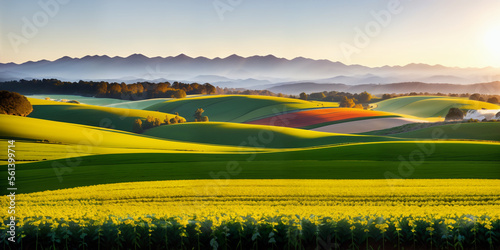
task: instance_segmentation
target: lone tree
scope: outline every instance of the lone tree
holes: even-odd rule
[[[133,125],[133,132],[137,133],[141,133],[143,132],[142,123],[141,119],[135,119]]]
[[[301,92],[303,93],[300,93],[299,98],[303,100],[308,100],[308,96],[305,92]]]
[[[365,103],[369,102],[372,98],[373,96],[369,93],[365,91],[361,93],[360,93],[358,97],[360,103]]]
[[[339,106],[342,107],[344,107],[351,108],[355,106],[355,104],[354,100],[349,98],[345,96],[343,96]]]
[[[207,116],[202,116],[202,113],[205,111],[201,108],[198,108],[195,112],[194,116],[195,118],[195,122],[208,122],[209,120]]]
[[[2,90],[0,93],[0,114],[14,115],[21,116],[27,116],[34,110],[31,104],[26,97],[18,93]]]
[[[450,121],[463,120],[464,114],[461,109],[455,108],[450,108],[448,113],[445,118],[445,121]]]
[[[198,108],[195,112],[194,116],[195,118],[196,123],[197,121],[201,121],[202,117],[202,113],[205,111],[201,108]]]

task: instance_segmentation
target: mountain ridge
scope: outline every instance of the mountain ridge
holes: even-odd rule
[[[466,69],[500,69],[491,66],[479,67],[469,67],[447,66],[440,64],[413,63],[409,63],[404,65],[394,65],[374,66],[372,67],[359,64],[345,64],[339,61],[334,61],[326,59],[315,59],[299,56],[289,59],[282,57],[278,57],[272,54],[269,54],[264,56],[260,55],[256,55],[245,57],[241,56],[237,54],[232,54],[228,56],[223,58],[219,57],[215,57],[211,58],[203,56],[192,57],[182,53],[175,56],[161,56],[149,57],[141,53],[134,53],[127,56],[114,56],[112,57],[108,55],[87,55],[80,57],[76,57],[64,56],[53,60],[43,59],[35,61],[32,60],[20,63],[10,62],[0,63],[0,65],[22,65],[27,63],[50,62],[55,62],[62,59],[71,59],[75,60],[89,58],[125,59],[137,57],[152,59],[165,59],[176,58],[199,59],[206,59],[211,60],[220,59],[222,60],[234,58],[242,59],[261,58],[270,58],[283,60],[290,61],[299,60],[318,61],[323,62],[336,63],[341,64],[347,66],[358,66],[376,69],[389,68],[421,67],[436,68],[443,68]]]
[[[349,85],[372,84],[385,84],[399,82],[415,82],[463,84],[472,84],[480,82],[488,82],[500,80],[500,68],[487,67],[481,68],[469,68],[449,67],[437,64],[433,65],[418,63],[412,63],[402,66],[398,65],[394,66],[370,67],[361,65],[347,65],[341,62],[323,59],[317,60],[298,56],[292,59],[277,57],[271,54],[245,57],[233,54],[223,58],[193,57],[183,54],[172,56],[162,56],[150,57],[136,53],[125,57],[117,56],[111,57],[107,55],[87,55],[79,58],[75,57],[65,56],[52,61],[47,60],[29,61],[20,64],[12,63],[0,63],[0,81],[27,79],[54,78],[66,81],[77,81],[82,79],[99,81],[103,79],[143,79],[147,80],[162,79],[187,82],[194,80],[201,82],[207,82],[222,87],[247,88],[256,86],[260,88],[270,84],[299,82],[332,83],[337,83]]]

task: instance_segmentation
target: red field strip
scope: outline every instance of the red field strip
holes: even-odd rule
[[[343,120],[357,118],[365,117],[388,116],[386,112],[362,110],[363,109],[341,108],[326,108],[324,109],[315,109],[289,113],[252,121],[250,122],[246,122],[247,124],[268,125],[298,128],[318,124]]]

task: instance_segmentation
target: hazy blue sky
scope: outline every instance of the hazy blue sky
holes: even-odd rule
[[[148,56],[173,56],[184,53],[190,56],[225,57],[235,53],[244,56],[272,54],[291,59],[299,56],[372,66],[395,65],[404,65],[412,62],[467,67],[500,66],[500,0],[471,1],[467,0],[414,0],[388,1],[360,0],[356,1],[338,0],[166,0],[159,1],[77,0],[51,0],[29,1],[0,0],[0,62],[21,62],[44,59],[53,60],[63,56],[80,57],[87,55],[127,56],[134,53],[141,53]],[[385,13],[380,20],[372,13]]]

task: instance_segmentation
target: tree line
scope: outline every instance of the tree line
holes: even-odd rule
[[[154,98],[183,98],[187,95],[198,94],[216,94],[216,88],[212,85],[208,83],[202,84],[195,83],[167,82],[154,83],[148,82],[140,82],[131,84],[101,81],[99,82],[81,80],[76,82],[61,81],[57,79],[42,79],[24,80],[0,82],[0,89],[18,92],[25,94],[61,94],[91,96],[102,98],[111,98],[129,100],[138,100]]]
[[[374,96],[371,94],[365,91],[361,93],[355,93],[331,91],[329,92],[325,91],[323,92],[318,92],[309,94],[309,95],[304,92],[300,93],[299,99],[306,100],[328,101],[333,102],[339,102],[339,107],[354,108],[358,108],[362,109],[364,108],[363,104],[369,103]]]
[[[332,91],[324,91],[322,92],[316,92],[309,94],[302,92],[298,97],[291,95],[288,97],[293,98],[298,98],[304,100],[311,100],[322,101],[339,102],[341,107],[346,107],[363,108],[362,104],[366,104],[372,102],[372,100],[377,101],[381,99],[385,100],[397,97],[408,96],[441,96],[458,97],[469,98],[470,100],[474,100],[492,103],[492,104],[496,104],[500,103],[500,95],[488,95],[476,93],[472,94],[467,93],[459,94],[450,93],[446,94],[442,93],[416,92],[412,92],[403,94],[387,93],[381,95],[381,98],[377,98],[376,96],[369,93],[365,91],[360,93],[355,93]]]
[[[437,92],[439,93],[419,92],[409,92],[411,93],[399,94],[394,94],[396,93],[388,94],[383,94],[382,97],[383,100],[397,97],[406,96],[430,96],[428,95],[437,96],[459,97],[465,98],[469,98],[470,100],[474,100],[492,103],[494,104],[498,104],[500,99],[500,95],[491,95],[475,93],[472,94],[468,93],[456,94],[458,93],[448,93],[448,94]]]

